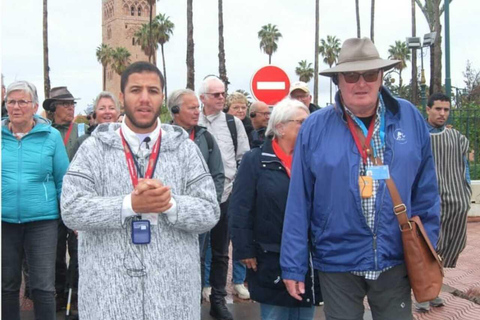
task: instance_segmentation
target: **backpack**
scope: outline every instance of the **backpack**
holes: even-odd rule
[[[211,153],[213,150],[213,135],[212,137],[211,133],[206,130],[205,131],[204,133],[207,143],[208,152]],[[194,130],[196,131],[194,132],[198,132],[200,128],[199,126],[195,126]]]

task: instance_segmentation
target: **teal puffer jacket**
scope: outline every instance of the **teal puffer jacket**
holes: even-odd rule
[[[10,223],[23,223],[44,220],[50,220],[59,218],[59,201],[61,193],[63,177],[67,170],[69,164],[68,157],[60,133],[52,127],[49,121],[35,115],[35,127],[19,141],[14,137],[8,128],[8,119],[2,120],[2,221]]]

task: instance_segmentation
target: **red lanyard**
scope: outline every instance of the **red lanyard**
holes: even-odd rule
[[[367,157],[371,155],[371,141],[374,129],[374,126],[376,115],[374,115],[371,121],[368,131],[368,133],[363,145],[359,138],[358,133],[356,129],[355,124],[351,117],[347,113],[347,121],[349,129],[354,139],[356,145],[358,149],[363,160],[363,163],[366,164],[367,162]]]
[[[192,128],[192,129],[190,133],[190,138],[193,142],[195,138],[195,128]]]
[[[73,128],[74,122],[75,121],[72,121],[66,134],[64,138],[64,145],[66,146],[68,142],[69,138],[70,135]]]
[[[133,156],[132,157],[132,152],[130,147],[126,141],[123,134],[120,128],[120,133],[128,167],[132,182],[133,186],[136,187],[138,183],[138,166]],[[150,179],[153,175],[159,157],[161,142],[161,135],[162,133],[160,128],[158,138],[154,145],[152,149],[151,155],[150,155],[147,168],[145,172],[144,179]]]

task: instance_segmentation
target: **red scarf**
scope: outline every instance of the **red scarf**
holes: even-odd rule
[[[273,139],[272,142],[272,146],[275,154],[279,159],[285,168],[288,175],[290,178],[291,173],[291,169],[293,156],[291,155],[286,154],[281,148],[278,143],[277,139]]]

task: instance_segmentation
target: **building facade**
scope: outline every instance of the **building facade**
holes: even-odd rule
[[[113,49],[120,47],[126,48],[131,53],[130,60],[131,63],[138,61],[148,61],[148,57],[142,50],[140,46],[135,44],[136,40],[134,36],[135,32],[144,24],[149,22],[150,8],[148,1],[144,0],[102,0],[102,43],[109,45]],[[118,97],[120,90],[120,77],[109,64],[106,74],[106,90],[112,93]],[[154,3],[152,16],[155,17],[156,13],[156,8]]]

